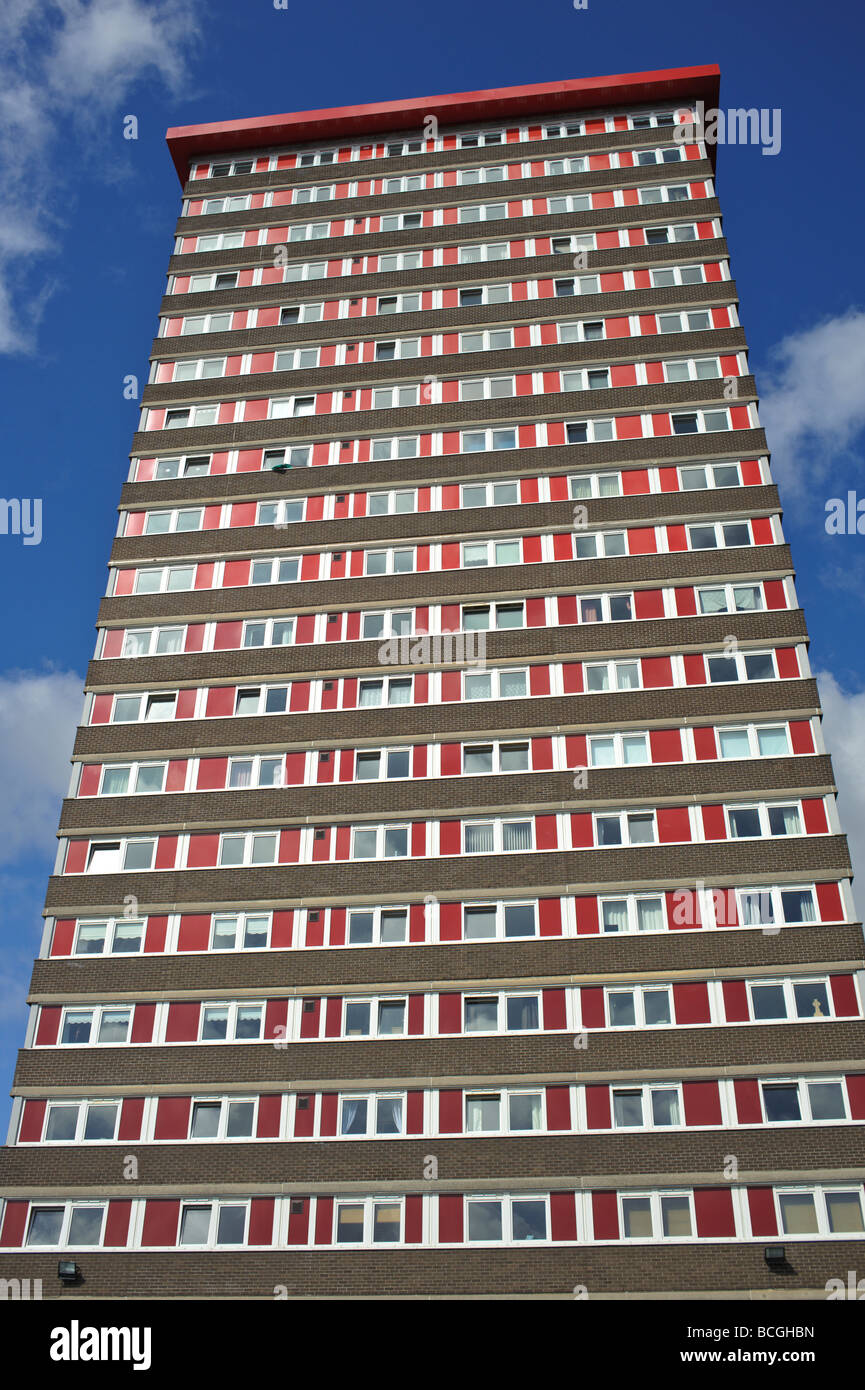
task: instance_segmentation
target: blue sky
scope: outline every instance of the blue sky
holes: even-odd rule
[[[865,217],[858,112],[864,27],[861,8],[847,4],[729,0],[722,6],[684,6],[677,0],[592,0],[579,12],[569,0],[473,0],[297,4],[279,10],[270,0],[4,0],[0,31],[0,346],[4,439],[1,495],[42,500],[42,543],[0,534],[0,577],[5,595],[0,685],[0,1118],[5,1133],[7,1091],[25,1024],[24,994],[39,941],[46,880],[53,867],[56,827],[110,544],[139,407],[122,394],[128,373],[144,381],[181,192],[163,138],[168,126],[374,101],[715,62],[722,68],[721,107],[781,108],[782,149],[772,158],[749,146],[719,147],[717,186],[782,501],[823,697],[846,830],[865,873],[865,654],[862,647],[865,544],[861,535],[826,535],[825,500],[865,487],[861,466],[865,409],[865,324],[861,232]],[[137,116],[139,139],[123,140],[123,117]]]

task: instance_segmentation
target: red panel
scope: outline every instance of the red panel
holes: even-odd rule
[[[558,898],[541,899],[538,906],[539,926],[539,933],[541,937],[561,936],[562,932],[561,909],[561,904]]]
[[[583,689],[582,668],[581,664],[577,663],[567,663],[562,666],[563,680],[565,694],[582,693]]]
[[[338,1105],[338,1093],[325,1093],[321,1095],[320,1117],[320,1134],[324,1137],[334,1136],[337,1131]]]
[[[190,835],[187,857],[187,868],[216,867],[219,845],[219,834],[202,834],[194,833]]]
[[[462,772],[462,750],[460,744],[442,744],[440,751],[441,776],[459,776]]]
[[[217,623],[214,636],[214,650],[223,650],[236,649],[240,647],[242,631],[242,621]]]
[[[557,849],[557,820],[555,815],[535,816],[535,835],[536,847],[537,851]]]
[[[177,1230],[181,1208],[179,1201],[157,1201],[150,1197],[145,1206],[145,1223],[142,1230],[142,1245],[174,1245],[177,1241]]]
[[[423,994],[409,994],[409,1033],[415,1034],[424,1032],[424,999]]]
[[[154,869],[166,869],[175,868],[178,843],[178,836],[162,835],[157,840]]]
[[[550,1194],[550,1214],[551,1238],[555,1241],[576,1241],[577,1234],[575,1195],[571,1192],[555,1192]]]
[[[61,1010],[58,1006],[41,1006],[36,1035],[36,1045],[50,1046],[56,1044],[59,1033]]]
[[[696,756],[698,760],[717,760],[717,752],[715,730],[711,727],[700,727],[693,730],[693,734]]]
[[[43,1100],[25,1100],[19,1130],[18,1140],[22,1143],[33,1143],[41,1141],[47,1103]]]
[[[91,725],[101,724],[110,722],[113,700],[112,695],[96,695],[93,700],[91,709],[90,722]]]
[[[234,713],[236,690],[234,686],[215,686],[208,689],[206,702],[205,717],[231,717]]]
[[[761,1106],[759,1085],[756,1079],[748,1078],[738,1078],[733,1081],[738,1124],[761,1124],[763,1119]]]
[[[751,1233],[756,1237],[774,1237],[778,1235],[778,1230],[773,1191],[772,1187],[749,1187],[747,1191],[751,1225]]]
[[[858,1017],[860,1012],[855,986],[854,977],[850,975],[831,975],[830,982],[835,1011],[836,1015],[840,1017]]]
[[[804,824],[807,834],[824,834],[828,832],[828,826],[824,804],[822,799],[803,799],[802,806]]]
[[[723,807],[719,805],[706,805],[701,808],[704,834],[705,839],[709,841],[722,840],[726,839],[726,826]]]
[[[102,764],[87,764],[82,767],[79,783],[78,792],[78,797],[94,796],[98,794],[102,768]]]
[[[610,1240],[619,1238],[619,1231],[617,1197],[616,1192],[592,1192],[593,1234],[596,1240]]]
[[[308,1244],[309,1228],[309,1200],[293,1198],[290,1202],[289,1211],[289,1219],[287,1245],[304,1245]]]
[[[23,1246],[27,1223],[29,1205],[28,1201],[7,1201],[4,1214],[3,1227],[0,1233],[0,1247],[7,1248],[15,1248]]]
[[[439,995],[439,1034],[449,1034],[460,1033],[462,1029],[462,997],[460,993],[444,993]]]
[[[581,1016],[583,1029],[605,1028],[604,994],[603,988],[599,986],[583,986],[580,990]]]
[[[178,951],[183,952],[190,951],[206,951],[209,945],[211,922],[211,914],[181,915],[178,937]]]
[[[86,865],[89,840],[70,840],[67,849],[64,872],[68,874],[84,872]]]
[[[810,721],[806,720],[792,720],[789,725],[791,745],[794,754],[811,754],[815,751]]]
[[[68,956],[72,954],[76,924],[75,919],[63,919],[55,922],[50,953],[52,957]]]
[[[612,1119],[610,1089],[608,1085],[588,1085],[585,1089],[587,1124],[588,1129],[596,1129],[609,1130],[612,1126]]]
[[[265,1012],[264,1039],[269,1041],[286,1038],[288,1009],[288,1001],[285,999],[267,1000]]]
[[[116,1248],[125,1246],[127,1242],[132,1206],[131,1200],[113,1200],[109,1202],[103,1239],[103,1246]]]
[[[441,1243],[460,1243],[463,1239],[463,1199],[461,1195],[449,1194],[441,1194],[438,1199],[439,1203],[439,1239]]]
[[[161,1096],[158,1101],[154,1137],[159,1140],[185,1140],[188,1135],[191,1104],[191,1097]]]
[[[682,753],[680,733],[678,729],[657,729],[650,731],[649,736],[652,762],[656,763],[677,762],[682,761]]]
[[[148,918],[144,944],[144,952],[151,954],[162,953],[165,949],[168,921],[167,916],[156,916]]]
[[[523,563],[539,563],[542,559],[541,536],[527,536],[523,538]],[[556,559],[571,558],[572,552],[572,548],[570,545],[570,536],[564,538],[569,542],[569,556],[562,556],[556,555]]]
[[[593,847],[594,842],[594,833],[591,813],[575,813],[570,816],[572,845],[574,849]]]
[[[674,589],[676,612],[680,616],[689,616],[696,615],[696,597],[693,587],[684,586]],[[686,667],[689,658],[685,657]]]
[[[197,692],[195,689],[186,689],[178,692],[175,708],[175,718],[179,720],[194,717],[195,711]]]
[[[660,807],[657,811],[657,827],[659,843],[688,843],[691,839],[691,833],[688,807]]]
[[[572,595],[560,595],[557,600],[558,616],[559,623],[563,625],[572,625],[577,623],[577,607],[576,596]]]
[[[642,680],[644,687],[649,688],[667,687],[672,685],[672,673],[670,657],[663,657],[645,657],[641,659]]]
[[[699,981],[691,983],[677,983],[673,985],[674,1011],[677,1026],[706,1023],[711,1021],[707,982]]]
[[[782,580],[765,580],[764,585],[764,590],[767,609],[772,610],[786,609],[787,605],[785,586]]]
[[[726,1022],[733,1022],[748,1021],[749,1017],[747,988],[745,982],[740,980],[724,980],[722,984]]]
[[[228,758],[222,758],[202,758],[199,764],[198,773],[197,790],[225,789],[228,772]]]
[[[752,519],[752,531],[754,543],[758,545],[771,544],[775,543],[771,519],[770,517]]]
[[[543,1027],[545,1031],[562,1030],[566,1028],[566,1012],[565,993],[564,989],[543,989],[542,993],[543,1009]]]
[[[552,741],[551,737],[536,737],[531,739],[531,766],[534,771],[552,770],[553,760]]]
[[[634,595],[634,611],[636,619],[664,618],[664,598],[662,590],[635,590]]]
[[[197,1041],[198,1036],[200,1002],[173,1002],[169,1006],[165,1038],[167,1042]]]
[[[632,555],[653,554],[657,552],[657,541],[654,527],[633,527],[628,529],[628,553]]]
[[[421,1195],[410,1195],[405,1198],[404,1207],[404,1243],[409,1244],[421,1243],[423,1236],[423,1199]]]
[[[316,1205],[315,1232],[314,1240],[316,1245],[328,1245],[332,1242],[333,1224],[333,1198],[327,1197],[318,1197]]]
[[[463,1133],[463,1092],[460,1088],[456,1090],[445,1090],[439,1092],[439,1129],[441,1133]]]
[[[422,1091],[416,1090],[407,1091],[406,1100],[406,1134],[422,1134],[424,1125],[424,1096]]]
[[[252,1198],[250,1206],[249,1226],[247,1240],[247,1246],[270,1246],[273,1241],[273,1230],[275,1203],[273,1198]]]
[[[683,1082],[683,1099],[686,1125],[720,1125],[722,1121],[718,1081]]]
[[[596,934],[600,931],[598,903],[595,895],[578,897],[574,899],[576,914],[577,935]]]
[[[735,1236],[736,1232],[732,1193],[730,1186],[720,1188],[699,1188],[694,1190],[694,1202],[697,1234],[701,1237],[714,1238]]]
[[[819,883],[815,885],[819,911],[820,922],[839,922],[844,920],[844,913],[840,889],[838,883]]]
[[[439,915],[439,934],[440,940],[460,940],[462,936],[462,910],[460,902],[446,902],[440,904]]]
[[[342,1029],[342,997],[333,996],[326,999],[325,1010],[325,1037],[340,1037]]]
[[[440,855],[458,855],[461,851],[461,826],[459,821],[441,821],[439,828],[439,837]]]
[[[144,1097],[126,1097],[122,1103],[120,1121],[118,1129],[118,1139],[123,1140],[137,1140],[141,1137],[144,1109]]]
[[[571,1129],[571,1105],[569,1088],[565,1086],[547,1086],[546,1091],[546,1108],[547,1128],[552,1131],[567,1131]]]
[[[865,1074],[847,1074],[846,1079],[851,1118],[856,1119],[865,1119]]]
[[[527,627],[544,627],[546,624],[546,606],[544,598],[528,598],[526,601],[526,623]]]

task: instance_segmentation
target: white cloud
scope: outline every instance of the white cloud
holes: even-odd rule
[[[12,672],[0,677],[0,786],[0,863],[11,863],[29,852],[51,855],[55,841],[60,801],[67,791],[74,735],[83,707],[82,678],[73,672]]]
[[[815,481],[823,487],[829,479],[838,452],[850,449],[865,424],[865,311],[851,309],[846,314],[827,320],[810,329],[784,338],[771,354],[769,369],[761,378],[760,414],[772,453],[772,470],[788,491],[802,494]]]
[[[843,829],[847,836],[854,870],[859,876],[853,888],[860,910],[865,897],[865,776],[865,690],[854,692],[844,691],[830,671],[816,673],[820,691],[826,747],[831,756],[838,790],[838,807]]]
[[[72,174],[70,152],[75,151],[79,164],[88,161],[102,176],[105,167],[93,157],[98,131],[104,135],[111,112],[121,117],[137,82],[159,80],[176,95],[186,82],[188,58],[199,32],[194,0],[5,0],[0,7],[0,177],[4,206],[0,228],[0,353],[20,353],[34,350],[36,329],[50,288],[33,274],[45,254],[58,251],[59,217],[68,215]]]

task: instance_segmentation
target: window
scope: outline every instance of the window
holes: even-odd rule
[[[680,1088],[676,1086],[647,1086],[643,1087],[612,1088],[612,1120],[614,1128],[657,1128],[677,1126],[683,1124]]]
[[[166,567],[135,571],[134,592],[138,594],[185,591],[193,588],[196,571],[196,565]]]
[[[798,835],[802,833],[802,822],[799,803],[784,804],[758,804],[742,806],[725,807],[729,838],[765,838],[789,835]]]
[[[406,705],[412,703],[412,677],[394,678],[359,681],[359,696],[358,703],[360,708],[384,706]]]
[[[546,1197],[521,1196],[517,1197],[466,1197],[466,1240],[470,1243],[514,1243],[532,1240],[547,1241],[549,1228]]]
[[[173,381],[185,381],[199,379],[219,378],[225,375],[225,357],[221,358],[212,358],[178,362],[174,364]]]
[[[693,550],[747,546],[751,544],[750,526],[747,522],[719,523],[690,524],[687,528],[689,548]]]
[[[232,1003],[204,1004],[201,1010],[200,1041],[257,1041],[261,1038],[264,1020],[264,1003]]]
[[[698,588],[696,592],[700,612],[704,614],[763,611],[764,605],[762,586],[758,584],[727,584],[722,586],[707,588]]]
[[[786,1235],[800,1236],[804,1235],[859,1234],[864,1231],[861,1186],[849,1188],[818,1188],[812,1191],[801,1189],[775,1190],[781,1231]]]
[[[621,594],[598,595],[579,598],[579,619],[581,623],[594,622],[611,622],[631,620],[633,616],[632,594]]]
[[[242,648],[256,647],[287,646],[292,644],[294,629],[294,619],[274,619],[256,621],[245,621],[243,627]]]
[[[575,536],[575,558],[579,559],[623,556],[627,554],[626,531],[617,531],[604,533],[590,533],[578,532]]]
[[[89,1009],[64,1009],[59,1041],[60,1045],[91,1045],[96,1044],[113,1045],[127,1043],[132,1013],[131,1007],[124,1008],[103,1006]]]
[[[461,491],[461,508],[477,507],[511,505],[519,504],[519,482],[508,482],[463,484]]]
[[[178,1244],[182,1246],[240,1246],[245,1244],[249,1204],[224,1201],[211,1203],[183,1202],[181,1209],[180,1228]]]
[[[471,431],[463,431],[461,437],[461,452],[485,452],[501,449],[511,449],[517,447],[517,433],[515,428],[495,429]]]
[[[420,355],[420,338],[405,338],[397,340],[379,342],[375,344],[375,361],[397,360],[415,358]]]
[[[116,872],[120,870],[146,870],[151,869],[155,852],[156,837],[144,839],[129,839],[125,841],[95,841],[91,842],[86,869],[88,873]]]
[[[787,756],[790,752],[786,725],[770,726],[751,726],[718,729],[717,733],[719,754],[722,759]]]
[[[218,913],[213,915],[210,944],[210,950],[241,950],[260,949],[268,946],[270,931],[270,915],[266,913],[259,914],[233,913]]]
[[[364,552],[365,566],[365,574],[370,575],[400,574],[413,572],[415,567],[415,552],[413,547],[409,548],[380,551],[368,551]]]
[[[284,713],[287,707],[288,686],[264,687],[240,688],[236,691],[234,715],[240,715],[267,713]]]
[[[658,315],[658,329],[660,333],[696,331],[709,331],[713,326],[709,311],[695,311],[680,313],[667,313]],[[698,275],[698,280],[703,277]]]
[[[360,1137],[378,1137],[404,1134],[404,1094],[383,1095],[369,1094],[341,1097],[340,1108],[339,1134],[343,1136]]]
[[[106,1208],[106,1204],[84,1203],[75,1202],[68,1204],[31,1206],[25,1243],[29,1247],[93,1247],[101,1245]]]
[[[181,323],[181,336],[194,335],[212,332],[225,332],[231,330],[233,313],[227,312],[217,313],[184,317]]]
[[[483,853],[524,852],[533,849],[533,820],[513,821],[465,822],[464,827],[464,854]]]
[[[352,859],[386,859],[409,856],[409,828],[405,825],[387,825],[367,828],[355,828],[352,833]]]
[[[500,902],[487,905],[477,904],[465,904],[463,908],[463,940],[506,939],[532,937],[537,934],[537,911],[535,902]]]
[[[413,610],[385,610],[378,612],[368,612],[363,614],[361,620],[361,638],[366,639],[406,636],[413,634]]]
[[[358,751],[355,761],[355,780],[383,780],[405,778],[410,775],[411,749],[407,747],[387,750],[366,750]]]
[[[183,627],[165,628],[129,629],[125,632],[122,653],[123,657],[135,657],[177,653],[181,651],[185,632]]]
[[[621,1223],[620,1227],[623,1239],[646,1240],[665,1238],[687,1238],[693,1236],[696,1229],[692,1211],[692,1198],[690,1194],[673,1194],[654,1193],[647,1195],[620,1195]]]
[[[417,497],[415,488],[401,491],[372,493],[367,493],[367,515],[410,514],[415,513],[417,505]]]
[[[585,474],[569,478],[570,495],[573,500],[579,500],[597,497],[617,497],[621,495],[621,478],[619,473],[609,473],[605,474]]]
[[[247,865],[274,864],[277,860],[278,832],[242,832],[221,834],[218,864],[223,867],[239,867]]]
[[[464,997],[464,1029],[466,1033],[484,1032],[497,1033],[502,1031],[513,1032],[536,1031],[540,1030],[540,1010],[538,993],[504,993]]]
[[[145,535],[173,532],[189,532],[201,529],[203,514],[203,508],[180,509],[175,512],[148,512],[145,516],[144,531]]]
[[[119,1101],[75,1101],[71,1102],[49,1102],[47,1110],[43,1142],[54,1143],[110,1142],[115,1140],[121,1105]]]
[[[268,524],[280,527],[297,522],[302,521],[304,517],[304,500],[293,501],[283,500],[275,503],[259,503],[257,520],[257,524],[263,525]]]
[[[297,581],[299,573],[299,560],[295,558],[275,558],[277,559],[253,560],[251,564],[249,583],[253,585],[277,583],[291,583]]]
[[[501,603],[472,606],[464,605],[462,609],[462,626],[464,631],[489,630],[493,627],[498,630],[521,628],[525,626],[524,604],[520,601],[515,603]]]
[[[610,690],[627,690],[640,688],[640,661],[608,661],[599,663],[585,664],[584,669],[585,687],[588,692],[600,692]]]
[[[525,741],[511,743],[465,744],[463,750],[463,770],[465,774],[473,774],[493,772],[516,772],[529,770],[529,742]]]
[[[349,945],[378,945],[405,944],[408,939],[408,908],[376,908],[350,909],[347,914],[347,940]]]
[[[650,762],[648,735],[644,733],[636,734],[619,734],[599,736],[591,736],[588,741],[589,765],[594,767],[631,765]]]
[[[406,1031],[407,1000],[403,997],[394,999],[364,1000],[346,999],[344,1006],[343,1037],[393,1036],[404,1036]]]
[[[256,1099],[214,1098],[192,1099],[189,1138],[195,1140],[248,1139],[254,1137],[257,1105]]]
[[[465,332],[459,335],[459,352],[503,350],[513,347],[513,332],[511,328],[490,330]]]
[[[485,567],[491,565],[519,564],[521,560],[521,543],[519,538],[501,541],[489,542],[485,541],[465,542],[462,546],[462,564],[463,568]]]
[[[95,921],[87,920],[79,921],[76,930],[73,955],[128,954],[139,953],[142,948],[145,925],[143,919],[109,918]]]
[[[497,669],[474,673],[466,671],[463,675],[463,698],[467,700],[488,699],[520,698],[528,695],[528,673],[526,669],[514,668]]]
[[[722,464],[680,467],[679,472],[681,490],[691,490],[711,488],[736,487],[741,485],[739,463],[726,463]]]
[[[750,680],[772,680],[776,676],[774,653],[770,652],[739,652],[726,656],[706,656],[709,683],[721,683]]]
[[[606,993],[609,1027],[654,1027],[671,1025],[672,1020],[671,991],[668,986],[655,987],[646,986],[627,989],[607,988]]]
[[[794,979],[768,982],[749,982],[748,987],[753,1021],[772,1021],[788,1019],[805,1020],[829,1018],[833,1016],[832,996],[825,979],[805,980]]]
[[[558,339],[560,343],[599,341],[605,338],[605,322],[601,320],[593,321],[564,322],[558,323]]]
[[[335,1215],[335,1241],[336,1245],[351,1244],[362,1245],[399,1244],[402,1240],[402,1220],[403,1206],[400,1200],[371,1200],[353,1202],[337,1201]]]
[[[614,439],[614,422],[610,419],[606,420],[594,419],[592,420],[566,424],[566,441],[570,444],[609,441]]]
[[[599,899],[599,910],[601,930],[605,933],[659,931],[666,929],[666,916],[663,896],[626,894],[622,896]]]
[[[459,384],[459,396],[462,401],[502,398],[513,396],[515,391],[515,382],[512,375],[492,378],[470,378],[461,380]]]

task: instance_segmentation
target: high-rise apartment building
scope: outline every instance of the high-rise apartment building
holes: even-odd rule
[[[196,126],[168,133],[184,197],[91,665],[15,1086],[11,1135],[0,1159],[0,1277],[43,1278],[44,1296],[183,1297],[622,1295],[814,1291],[860,1262],[863,1233],[863,951],[814,680],[716,198],[713,155],[685,114],[718,101],[718,70],[712,66]],[[60,1259],[77,1266],[77,1282],[59,1282]]]

